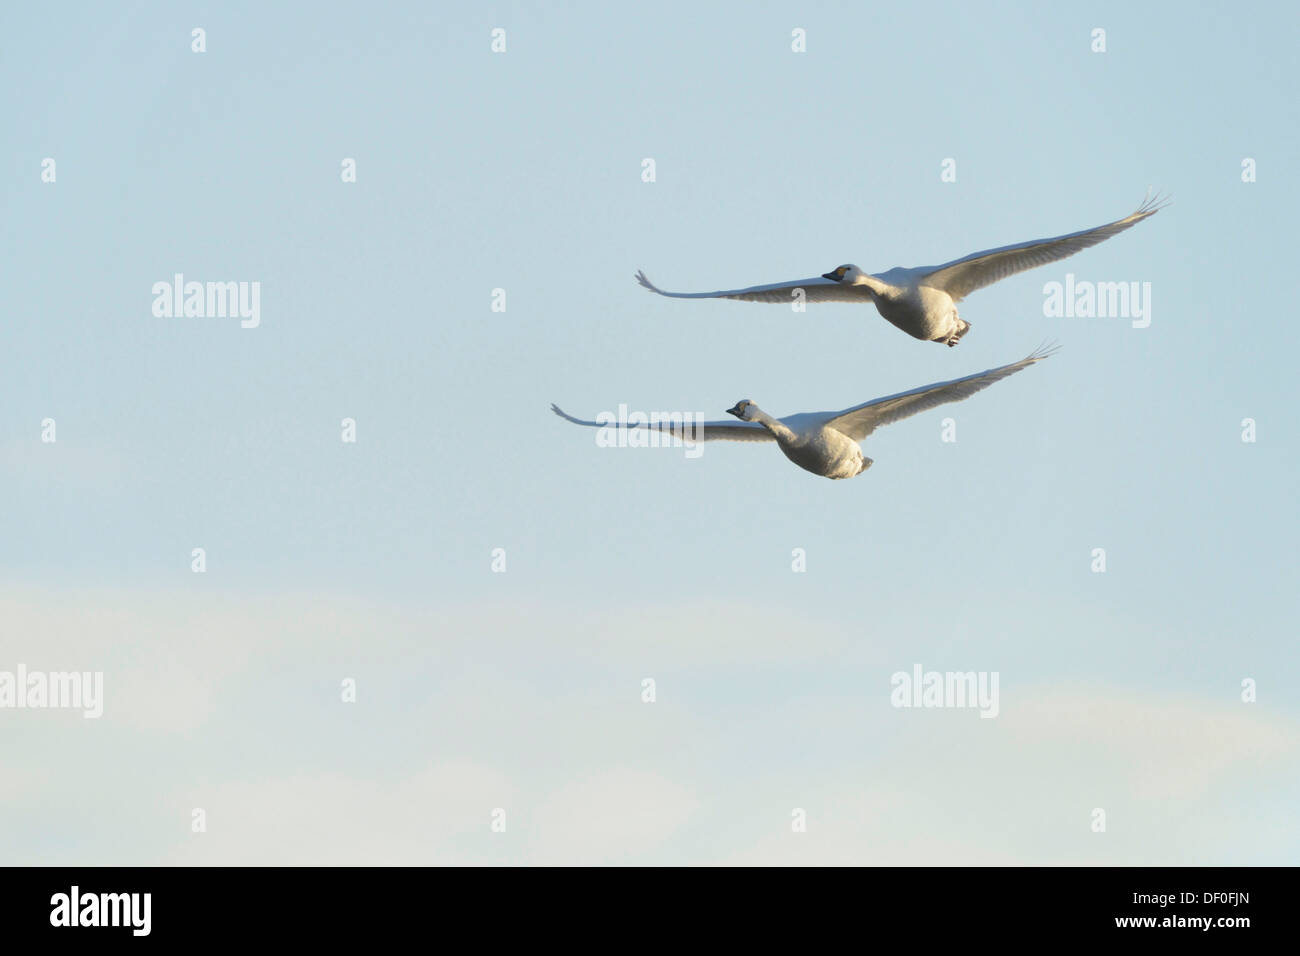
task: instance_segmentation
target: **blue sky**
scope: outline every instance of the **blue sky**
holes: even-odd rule
[[[17,862],[892,862],[1285,863],[1297,859],[1296,503],[1293,356],[1300,337],[1273,285],[1289,274],[1298,189],[1291,7],[1196,13],[1173,4],[1073,8],[763,4],[349,6],[233,4],[14,9],[3,13],[5,323],[0,361],[0,480],[11,506],[0,515],[0,665],[105,671],[105,717],[1,710],[0,855]],[[1051,337],[1062,352],[966,401],[881,429],[863,445],[876,464],[856,480],[831,483],[794,468],[772,446],[715,444],[693,461],[677,450],[605,449],[548,411],[686,410],[716,418],[742,397],[777,415],[837,407],[1014,361]],[[953,350],[909,339],[867,307],[663,300],[636,286],[636,268],[669,290],[709,290],[815,275],[848,261],[870,271],[943,262],[980,249],[1087,228],[1130,213],[1150,186],[1174,197],[1161,214],[1096,248],[974,293],[960,308],[974,328]],[[889,675],[913,667],[1001,674],[1001,715],[891,709]],[[261,283],[261,320],[154,317],[151,286],[173,277]],[[1075,279],[1151,283],[1152,320],[1044,317],[1044,287]],[[211,808],[209,832],[191,833],[191,808]],[[808,833],[790,833],[792,807],[808,810]],[[1107,833],[1089,831],[1092,808],[1107,808]],[[358,680],[357,703],[338,701],[344,677]],[[511,816],[506,834],[487,829],[495,807]],[[341,419],[356,419],[357,443],[340,441]],[[124,818],[128,840],[96,822]]]

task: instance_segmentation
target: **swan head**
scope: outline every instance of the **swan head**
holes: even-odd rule
[[[726,412],[744,421],[749,421],[753,420],[754,413],[758,411],[757,406],[750,400],[742,400]]]
[[[822,278],[850,285],[856,284],[856,280],[865,274],[855,265],[851,264],[845,264],[838,267],[830,272],[823,274]]]

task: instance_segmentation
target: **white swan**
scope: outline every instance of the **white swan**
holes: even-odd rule
[[[752,401],[742,400],[726,412],[741,420],[740,424],[721,421],[688,424],[661,422],[645,426],[691,441],[725,440],[744,441],[776,441],[787,458],[803,469],[831,479],[853,478],[873,464],[857,445],[875,429],[945,403],[959,401],[1016,372],[1051,355],[1056,347],[1040,348],[1022,360],[951,381],[928,385],[836,412],[802,413],[776,419],[761,410]],[[607,423],[583,420],[570,416],[552,403],[552,412],[575,424],[594,427],[613,427]]]
[[[639,270],[635,276],[642,286],[663,296],[683,298],[723,298],[774,303],[792,303],[797,290],[802,290],[806,301],[872,302],[887,321],[916,338],[955,346],[972,325],[959,317],[955,304],[974,291],[1013,274],[1070,256],[1128,229],[1163,208],[1165,200],[1149,197],[1132,215],[1095,228],[1053,238],[1037,240],[983,251],[936,267],[896,268],[872,276],[849,263],[819,277],[734,290],[703,293],[677,293],[661,291]]]

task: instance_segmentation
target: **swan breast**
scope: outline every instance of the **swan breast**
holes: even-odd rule
[[[781,449],[788,459],[803,469],[827,478],[838,479],[853,477],[869,466],[869,460],[864,457],[859,444],[838,430],[827,428],[821,428],[802,435],[794,442],[781,444]]]

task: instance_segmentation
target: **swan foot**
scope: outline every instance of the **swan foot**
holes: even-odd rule
[[[959,341],[971,328],[971,323],[954,316],[955,321],[959,324],[958,330],[942,341],[950,347],[957,345]]]

